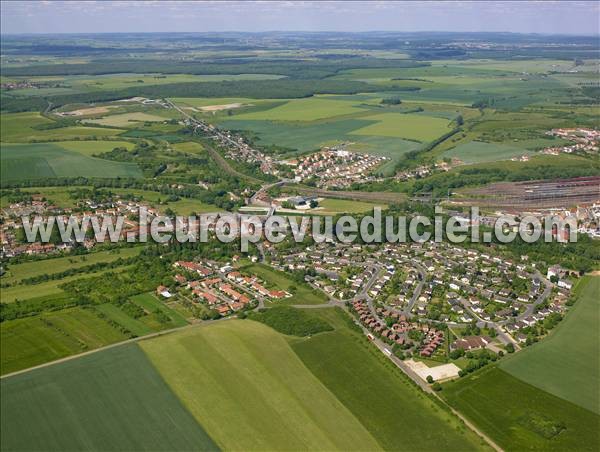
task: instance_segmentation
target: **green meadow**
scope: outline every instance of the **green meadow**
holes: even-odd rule
[[[600,277],[585,277],[576,287],[578,300],[566,317],[546,339],[526,349],[500,364],[500,368],[511,375],[552,394],[596,413],[600,415],[600,342]]]
[[[508,145],[497,143],[488,143],[476,141],[472,141],[460,145],[447,151],[442,154],[443,157],[448,157],[453,159],[457,159],[466,164],[471,164],[489,162],[503,160],[509,160],[514,157],[519,157],[523,155],[533,155],[532,151],[522,148],[516,143],[513,145]]]
[[[431,141],[450,131],[448,120],[440,118],[412,114],[392,113],[385,113],[379,115],[367,116],[363,119],[377,121],[376,123],[356,130],[351,133],[353,135],[369,135],[401,138],[418,141]]]

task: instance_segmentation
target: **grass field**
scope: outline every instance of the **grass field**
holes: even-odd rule
[[[137,247],[133,248],[126,248],[115,250],[94,252],[86,255],[78,255],[48,259],[44,260],[27,262],[19,264],[11,265],[6,267],[6,273],[0,278],[0,282],[13,283],[23,279],[38,276],[43,274],[58,273],[73,268],[77,268],[103,262],[111,262],[121,258],[125,259],[137,255],[142,251],[143,247]]]
[[[419,141],[431,141],[450,131],[447,120],[445,119],[412,114],[392,113],[386,113],[378,115],[368,116],[363,119],[376,120],[377,123],[361,128],[352,132],[351,135],[370,135],[401,138]]]
[[[157,329],[152,328],[148,323],[131,317],[118,307],[115,305],[108,303],[97,305],[97,309],[109,318],[130,331],[137,336],[140,337],[155,331],[157,331]]]
[[[501,370],[496,366],[492,366],[480,372],[444,385],[441,395],[456,409],[465,415],[479,428],[506,450],[544,450],[567,451],[597,450],[600,439],[600,416],[594,413],[539,389],[520,380]],[[590,377],[588,385],[594,384]]]
[[[176,143],[172,145],[173,149],[182,152],[194,154],[198,154],[204,152],[204,148],[201,143],[195,142],[183,142],[181,143]]]
[[[136,112],[132,113],[126,113],[107,116],[99,119],[89,119],[85,122],[113,127],[122,127],[120,128],[135,127],[140,122],[160,122],[165,120],[166,118],[159,116],[141,112]]]
[[[386,450],[454,450],[459,451],[482,449],[481,441],[447,412],[408,381],[397,368],[369,343],[361,333],[349,329],[347,322],[351,321],[347,314],[333,309],[318,309],[311,312],[318,313],[335,326],[336,330],[316,335],[308,339],[290,339],[292,347],[303,362],[319,379],[363,424]]]
[[[509,160],[514,157],[518,157],[522,155],[530,155],[534,153],[519,146],[519,142],[512,145],[508,145],[497,143],[489,143],[473,141],[458,146],[443,153],[443,157],[447,157],[459,159],[466,164],[482,163],[487,162],[503,160]]]
[[[131,300],[148,312],[151,313],[157,310],[161,311],[170,319],[170,323],[164,324],[164,328],[156,328],[160,329],[184,326],[188,324],[184,317],[178,312],[169,307],[164,303],[160,301],[151,293],[135,295]]]
[[[587,277],[577,285],[578,300],[563,322],[553,331],[549,337],[501,363],[500,368],[514,376],[543,390],[574,403],[600,415],[600,277]]]
[[[87,275],[83,274],[70,276],[60,279],[54,280],[32,285],[17,285],[7,288],[3,288],[1,292],[2,298],[2,302],[6,303],[33,298],[64,293],[59,287],[62,284],[86,277],[87,276],[97,276],[110,271],[114,272],[118,271],[122,271],[130,267],[128,266],[121,267],[103,270]]]
[[[41,130],[37,130],[32,127],[51,124],[53,122],[36,112],[26,112],[24,113],[4,113],[0,114],[0,141],[5,142],[29,142],[33,140],[41,141],[46,140],[68,140],[77,137],[88,138],[94,136],[99,137],[114,136],[124,131],[119,129],[108,129],[102,128],[73,126],[53,129]]]
[[[378,450],[378,444],[357,420],[319,381],[300,361],[283,337],[271,329],[257,322],[234,320],[198,328],[139,343],[159,373],[193,415],[221,448],[231,450]]]
[[[29,451],[39,450],[217,450],[215,444],[170,390],[137,345],[132,344],[105,351],[2,380],[0,384],[1,392],[1,450]]]
[[[126,141],[118,141],[98,140],[96,141],[62,141],[58,144],[66,150],[76,152],[85,155],[90,156],[110,151],[117,147],[123,147],[130,150],[134,147],[134,143]]]
[[[272,302],[275,304],[321,304],[327,301],[326,297],[323,293],[313,289],[305,283],[299,283],[291,279],[283,272],[278,271],[262,264],[253,264],[243,267],[243,270],[253,274],[281,290],[289,290],[292,285],[296,288],[292,297]]]
[[[0,174],[3,180],[11,181],[61,177],[115,177],[136,178],[141,176],[141,172],[138,166],[132,163],[117,162],[90,157],[77,152],[70,151],[62,147],[57,143],[37,143],[35,144],[3,144],[0,148],[0,157],[2,165]]]
[[[40,316],[5,321],[0,324],[0,348],[2,352],[0,359],[0,373],[4,374],[27,368],[126,339],[127,337],[89,310],[78,308],[69,308],[64,310],[46,313]]]
[[[325,199],[319,202],[319,205],[323,210],[314,211],[324,215],[333,215],[341,213],[357,213],[372,212],[373,208],[377,206],[384,209],[388,206],[380,204],[359,201],[336,199]]]

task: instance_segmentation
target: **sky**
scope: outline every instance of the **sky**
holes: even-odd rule
[[[526,33],[596,35],[600,32],[600,2],[574,1],[345,1],[323,1],[319,2],[299,1],[148,1],[71,1],[1,0],[1,29],[3,34],[22,33],[79,33],[136,32],[294,31],[500,31]]]

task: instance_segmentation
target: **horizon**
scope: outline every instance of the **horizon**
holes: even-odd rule
[[[452,33],[502,33],[579,36],[600,36],[600,5],[590,1],[551,1],[547,2],[529,1],[518,2],[504,1],[483,2],[479,1],[365,2],[260,1],[247,2],[233,1],[172,1],[166,2],[96,1],[20,1],[2,1],[2,36],[36,34],[34,35],[136,33],[193,33],[236,32],[240,33],[313,32],[367,33],[372,32],[423,33],[443,32]]]

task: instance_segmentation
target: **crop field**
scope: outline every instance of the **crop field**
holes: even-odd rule
[[[575,450],[593,450],[600,440],[600,417],[596,414],[526,383],[514,377],[494,365],[466,377],[444,385],[441,395],[456,409],[462,413],[479,428],[506,450],[552,450],[556,451]],[[586,385],[593,385],[593,380],[589,378]]]
[[[294,353],[284,338],[273,330],[257,322],[233,320],[141,342],[141,346],[161,376],[205,430],[221,448],[231,450],[335,450],[378,450],[379,445],[351,412],[340,403],[302,363]]]
[[[140,337],[158,330],[160,330],[153,327],[147,322],[133,318],[126,313],[117,306],[109,303],[106,303],[96,306],[97,310],[107,316],[111,320],[115,322],[130,331],[136,336]]]
[[[443,153],[443,157],[448,157],[453,159],[457,159],[466,164],[482,163],[487,162],[503,160],[509,160],[514,157],[518,157],[524,155],[533,155],[532,151],[522,148],[516,142],[513,146],[497,143],[488,143],[476,141],[472,141],[467,143],[462,144]]]
[[[0,322],[0,346],[2,351],[0,361],[0,372],[4,374],[41,364],[71,355],[123,340],[128,338],[90,310],[79,308],[69,308],[64,310],[46,313],[39,316]]]
[[[194,450],[218,450],[217,446],[175,396],[137,345],[133,344],[115,348],[5,379],[0,382],[1,426],[2,431],[1,450]]]
[[[390,113],[385,113],[380,115],[366,116],[364,119],[377,121],[377,123],[355,130],[350,134],[355,135],[370,135],[401,138],[418,141],[431,141],[450,131],[449,125],[447,120],[440,118],[430,117],[412,114]]]
[[[326,296],[321,292],[313,289],[305,283],[299,283],[291,279],[283,272],[278,271],[262,264],[252,264],[241,269],[252,273],[278,289],[288,291],[292,285],[295,287],[295,291],[291,291],[292,297],[279,300],[273,301],[274,304],[307,304],[321,304],[327,301]]]
[[[311,371],[358,419],[386,450],[473,450],[482,448],[480,440],[431,399],[420,391],[391,363],[372,347],[362,333],[349,330],[347,322],[351,322],[347,314],[330,309],[313,311],[319,313],[336,326],[336,331],[322,333],[307,339],[290,339],[292,347],[302,361]]]
[[[12,181],[60,177],[75,177],[79,176],[90,177],[141,177],[141,172],[136,164],[110,161],[87,156],[77,152],[70,151],[55,143],[13,144],[3,143],[0,149],[0,157],[2,165],[1,176],[3,180]]]
[[[6,268],[6,272],[0,279],[0,281],[7,283],[13,283],[23,279],[38,276],[43,274],[58,273],[69,269],[82,267],[103,262],[111,262],[121,258],[125,259],[137,255],[142,251],[143,247],[133,247],[110,251],[101,251],[83,255],[54,258],[11,265]]]
[[[564,321],[544,340],[526,349],[500,364],[501,369],[522,380],[554,395],[567,400],[600,415],[600,388],[597,384],[600,380],[600,301],[600,277],[586,277],[577,287],[578,300]]]

